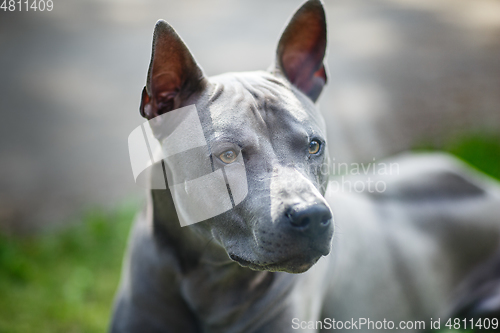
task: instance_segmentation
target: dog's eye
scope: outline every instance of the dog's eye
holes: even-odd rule
[[[320,142],[316,140],[312,140],[309,144],[309,153],[312,154],[317,154],[319,151],[321,146]]]
[[[237,156],[237,154],[232,150],[228,150],[219,155],[219,157],[224,163],[229,164],[235,161]]]

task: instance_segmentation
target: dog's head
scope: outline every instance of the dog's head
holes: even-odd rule
[[[212,170],[224,169],[229,170],[231,166],[243,165],[246,174],[245,197],[229,211],[188,227],[207,237],[211,237],[223,247],[230,258],[255,270],[302,272],[310,268],[321,256],[329,253],[333,231],[332,213],[324,198],[328,176],[325,124],[314,104],[327,80],[323,60],[326,48],[326,24],[324,10],[320,0],[309,0],[297,11],[282,34],[278,45],[275,64],[266,72],[231,73],[209,78],[205,76],[186,46],[174,30],[165,21],[159,21],[155,28],[152,57],[146,85],[143,91],[140,111],[145,118],[150,119],[186,106],[195,105],[208,148],[206,155],[199,157],[210,160]],[[207,201],[218,194],[207,191]],[[183,172],[184,167],[177,165],[177,172]],[[197,163],[195,156],[190,167]]]

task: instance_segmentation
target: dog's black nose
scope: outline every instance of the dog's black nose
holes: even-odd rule
[[[326,205],[322,204],[313,204],[315,205],[301,206],[296,206],[291,208],[287,214],[286,214],[289,220],[291,225],[296,229],[303,230],[308,230],[311,232],[315,232],[320,231],[327,228],[331,223],[332,218],[332,214],[330,210]]]

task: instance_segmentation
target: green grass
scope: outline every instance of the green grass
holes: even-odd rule
[[[128,233],[133,216],[137,209],[136,205],[119,208],[110,213],[99,210],[93,210],[84,215],[79,223],[75,223],[61,231],[28,236],[10,236],[0,235],[0,333],[34,332],[41,333],[101,332],[105,331],[108,325],[113,298],[119,279],[121,263]],[[500,180],[500,137],[496,135],[473,134],[454,140],[442,146],[420,145],[417,150],[430,150],[443,149],[456,155],[473,166]]]
[[[97,210],[89,211],[80,222],[60,231],[33,236],[15,237],[0,236],[0,332],[35,332],[39,333],[72,332],[104,332],[108,325],[114,292],[119,281],[121,262],[128,232],[136,208],[132,205],[128,208],[121,208],[112,213]]]
[[[440,145],[434,144],[420,144],[414,149],[417,151],[427,151],[444,150],[453,154],[466,162],[475,168],[495,178],[500,179],[500,134],[494,133],[471,133],[458,137],[452,138],[445,143]]]

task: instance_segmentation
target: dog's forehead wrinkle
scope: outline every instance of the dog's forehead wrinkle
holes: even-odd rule
[[[223,93],[224,89],[223,85],[222,84],[214,83],[213,82],[212,87],[213,88],[209,95],[208,102],[211,103],[215,102],[221,95]]]
[[[214,132],[219,132],[227,135],[233,131],[235,140],[241,137],[247,132],[258,134],[258,140],[253,141],[271,140],[271,146],[277,149],[286,144],[282,138],[273,134],[277,127],[285,126],[297,138],[301,141],[305,141],[314,136],[322,136],[323,128],[320,116],[315,108],[314,104],[306,99],[299,93],[290,89],[288,82],[266,72],[245,72],[241,73],[228,73],[210,78],[213,88],[210,99],[210,111],[214,127]],[[215,138],[221,135],[215,134]]]
[[[262,107],[266,103],[278,103],[292,99],[297,99],[295,95],[284,81],[266,72],[259,72],[228,73],[210,78],[214,84],[221,84],[228,88],[236,88],[244,90],[252,96],[258,107]]]
[[[257,101],[252,93],[246,90],[244,86],[233,80],[229,82],[221,82],[213,84],[215,87],[209,99],[209,107],[211,116],[214,124],[224,125],[225,123],[246,122],[253,120],[252,123],[255,124],[263,123],[262,116],[255,111],[260,109],[259,101]]]

